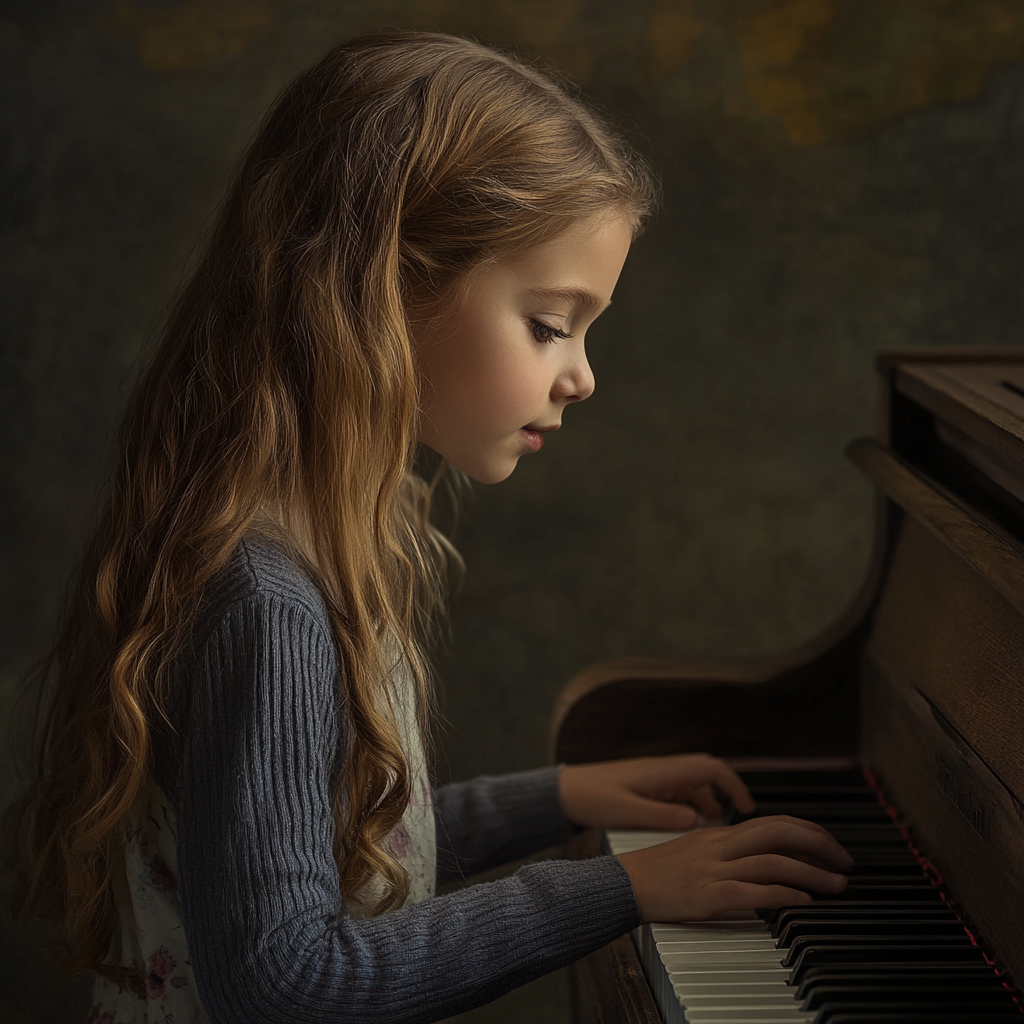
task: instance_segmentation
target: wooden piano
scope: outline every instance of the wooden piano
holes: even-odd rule
[[[911,845],[890,863],[912,860],[939,914],[961,921],[970,955],[1000,991],[1002,1012],[1019,1015],[1024,977],[1024,350],[944,350],[884,354],[877,360],[884,384],[881,437],[852,442],[847,453],[876,484],[879,494],[875,551],[868,577],[849,611],[831,629],[793,653],[766,659],[696,664],[637,659],[597,665],[568,683],[555,714],[555,758],[572,763],[703,749],[734,760],[769,811],[801,814],[801,804],[778,803],[779,781],[819,778],[823,766],[847,770],[823,777],[871,784],[865,814],[887,817]],[[571,975],[577,1024],[656,1024],[664,1020],[825,1020],[777,965],[774,977],[788,983],[795,999],[788,1011],[762,1016],[735,1009],[710,1015],[687,1006],[666,948],[675,933],[647,925],[574,965]],[[833,1019],[840,1022],[989,1020],[981,988],[972,1011],[954,999],[961,975],[941,956],[927,969],[925,953],[897,954],[850,938],[846,954],[869,967],[846,968],[877,990],[869,965],[911,957],[925,979],[935,977],[935,1003],[917,996],[858,996]],[[577,855],[597,854],[608,837],[589,833],[579,839]],[[849,991],[823,968],[814,968],[836,991]],[[840,838],[846,825],[837,825],[821,819]],[[839,954],[817,953],[827,965]]]

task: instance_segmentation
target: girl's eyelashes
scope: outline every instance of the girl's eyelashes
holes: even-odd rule
[[[572,335],[543,322],[531,318],[528,322],[532,333],[537,341],[544,343],[552,343],[558,340],[572,339]]]

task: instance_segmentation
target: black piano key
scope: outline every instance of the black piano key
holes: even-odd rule
[[[887,907],[866,908],[856,905],[845,905],[835,909],[829,905],[820,906],[811,904],[805,907],[806,914],[794,909],[776,917],[768,930],[771,937],[778,938],[789,925],[796,921],[826,925],[835,921],[876,921],[884,931],[889,922],[907,922],[916,921],[925,922],[960,923],[958,918],[951,910],[927,905],[911,905],[913,909],[894,909]]]
[[[814,966],[843,963],[862,964],[879,962],[898,963],[908,961],[934,963],[985,963],[984,955],[978,947],[956,943],[947,945],[935,944],[919,944],[912,946],[870,946],[858,944],[844,945],[825,944],[803,947],[790,970],[789,984],[798,985],[807,969]]]
[[[876,1022],[890,1017],[895,1021],[957,1019],[969,1010],[976,1020],[996,1019],[1009,1010],[1020,1024],[1024,1016],[923,867],[904,831],[858,773],[775,773],[742,773],[758,805],[756,815],[786,814],[822,824],[849,851],[854,861],[845,892],[834,895],[815,894],[813,903],[759,912],[782,949],[788,948],[783,964],[791,967],[790,982],[795,985],[802,1001],[812,994],[815,999],[804,1008],[815,1012],[827,1006],[830,1018]]]
[[[808,904],[787,905],[783,907],[758,910],[758,914],[772,929],[784,915],[823,914],[839,914],[847,910],[862,909],[870,911],[884,909],[913,911],[924,910],[933,910],[937,912],[949,912],[948,905],[937,895],[932,899],[922,899],[919,893],[915,892],[913,899],[894,900],[882,899],[847,899],[821,900]],[[929,890],[937,894],[935,887],[930,885]]]
[[[847,847],[855,857],[856,861],[860,864],[890,864],[894,865],[911,864],[916,867],[920,867],[919,861],[906,847],[894,844],[884,845],[849,843]]]
[[[814,1019],[813,1024],[981,1024],[1002,1024],[1006,1022],[1021,1023],[1021,1014],[1010,1011],[994,1011],[990,1013],[975,1009],[956,1011],[939,1004],[920,1006],[895,1004],[891,1006],[880,1006],[867,1011],[860,1009],[851,1012],[839,1007],[822,1008]]]
[[[835,964],[814,966],[805,971],[796,991],[796,997],[801,1002],[817,986],[852,983],[864,985],[916,983],[922,981],[926,984],[938,984],[946,981],[969,985],[994,982],[998,988],[1002,988],[998,978],[988,963],[975,961],[965,964],[922,962],[888,962]]]
[[[915,881],[920,877],[928,878],[920,865],[915,862],[902,864],[898,862],[880,863],[865,862],[858,859],[855,851],[849,851],[856,861],[848,873],[848,877],[856,877],[871,880],[876,884],[882,884],[880,880],[882,877],[898,879],[898,884],[909,881]]]
[[[781,785],[747,784],[754,801],[795,806],[810,802],[828,802],[832,803],[851,802],[878,804],[877,796],[871,788],[865,785],[833,785],[812,787],[795,784]]]
[[[794,919],[778,936],[778,948],[789,948],[797,938],[809,936],[827,936],[842,934],[851,936],[881,934],[888,937],[917,935],[962,937],[969,942],[962,924],[954,918],[932,921],[894,918],[880,923],[875,917],[859,920],[844,918],[820,920]]]
[[[868,1014],[856,1013],[841,1013],[832,1017],[829,1024],[977,1024],[977,1018],[970,1013],[902,1013]],[[986,1024],[1020,1024],[1021,1018],[1020,1014],[998,1014],[1000,1015],[985,1018]]]
[[[888,823],[891,819],[884,808],[879,804],[835,803],[778,804],[758,802],[757,813],[762,816],[786,814],[826,825],[830,823]]]
[[[848,881],[848,887],[861,886],[884,886],[919,885],[932,887],[933,883],[920,867],[915,872],[895,873],[891,874],[879,872],[863,871],[855,864],[847,875]]]
[[[880,824],[867,826],[862,824],[845,826],[833,822],[829,831],[843,846],[885,846],[891,849],[904,851],[908,850],[907,842],[900,830],[888,825]]]
[[[867,986],[831,985],[816,987],[804,999],[800,1008],[805,1011],[815,1011],[829,1004],[850,1007],[868,1004],[941,1000],[945,1004],[958,1009],[973,1006],[995,1007],[1008,1011],[1016,1011],[1017,1007],[1010,993],[997,984],[959,984],[941,981],[924,982],[920,978],[904,984],[892,983]]]
[[[915,916],[929,918],[946,915],[955,919],[955,915],[942,900],[932,903],[920,901],[847,901],[838,900],[830,902],[794,905],[763,911],[773,935],[790,919],[797,917],[841,917],[851,914],[859,916],[876,914],[883,920],[889,916],[902,914],[907,917]]]
[[[821,936],[805,936],[797,938],[790,944],[781,962],[783,967],[791,967],[799,961],[805,951],[812,949],[840,948],[851,951],[846,959],[857,960],[854,949],[863,948],[875,950],[885,948],[893,952],[908,949],[920,949],[934,946],[945,948],[963,947],[969,949],[976,949],[965,932],[952,936],[932,936],[921,934],[906,936],[880,934],[876,933],[867,935],[846,933]]]
[[[744,770],[740,773],[747,786],[772,785],[791,785],[802,788],[825,787],[841,785],[862,786],[865,781],[860,769],[780,769]]]
[[[920,883],[905,885],[864,885],[851,882],[843,892],[835,894],[827,894],[817,893],[813,894],[816,901],[823,902],[882,901],[890,899],[894,901],[915,901],[939,903],[945,905],[940,892],[935,886],[929,883]]]

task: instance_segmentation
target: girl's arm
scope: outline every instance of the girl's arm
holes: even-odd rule
[[[177,688],[182,700],[171,709],[174,730],[156,777],[176,808],[179,897],[191,964],[205,1010],[213,1024],[277,1022],[427,1022],[469,1009],[592,951],[646,919],[668,920],[809,900],[803,890],[840,891],[850,859],[824,830],[788,819],[759,819],[731,829],[709,829],[632,855],[528,864],[509,878],[467,888],[366,921],[344,915],[333,853],[334,824],[329,795],[343,733],[336,697],[336,660],[320,598],[283,560],[264,553],[240,568],[220,591]]]
[[[550,767],[493,777],[484,776],[471,781],[438,787],[434,793],[436,811],[439,883],[481,872],[547,847],[563,843],[572,835],[573,827],[563,814],[559,790],[560,767]]]
[[[640,922],[628,875],[615,858],[527,865],[510,878],[469,888],[366,921],[344,915],[332,851],[334,830],[329,793],[341,733],[335,698],[335,657],[315,595],[289,594],[279,578],[272,589],[258,584],[223,607],[187,672],[187,699],[175,723],[179,738],[175,764],[162,766],[157,778],[176,806],[180,900],[192,966],[204,1007],[214,1024],[303,1021],[428,1021],[458,1013],[583,956]]]
[[[688,829],[697,822],[698,812],[709,820],[720,818],[722,810],[715,792],[726,794],[740,813],[750,813],[756,806],[740,777],[725,763],[703,753],[546,768],[441,787],[436,791],[439,882],[479,872],[568,839],[574,825],[673,831]]]

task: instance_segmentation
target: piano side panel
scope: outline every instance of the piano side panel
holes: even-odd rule
[[[1024,982],[1024,750],[1024,619],[972,566],[913,518],[908,516],[898,542],[866,652],[861,721],[865,762],[877,773],[888,797],[948,884],[948,892],[1019,986]]]

